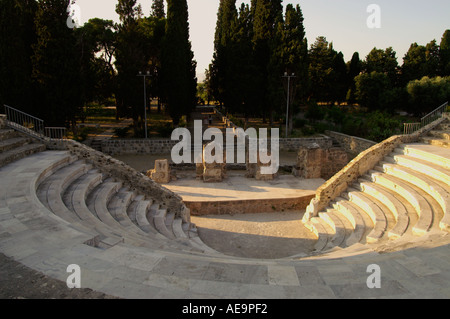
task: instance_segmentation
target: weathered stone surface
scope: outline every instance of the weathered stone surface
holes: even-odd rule
[[[301,148],[298,152],[297,163],[293,170],[294,175],[302,178],[309,179],[319,178],[328,179],[330,178],[347,164],[349,160],[347,152],[344,149],[335,147],[325,149],[321,148],[316,144],[314,144],[309,146]]]
[[[203,149],[203,171],[202,175],[204,183],[205,182],[221,182],[225,177],[226,179],[226,153],[221,150],[223,155],[222,163],[213,162],[211,163],[206,162],[205,150],[207,146],[205,145]],[[214,156],[215,155],[215,151],[219,149],[215,148],[212,154],[210,155]],[[217,144],[216,147],[220,147]]]
[[[354,157],[360,153],[373,146],[377,144],[376,142],[361,138],[344,134],[342,133],[331,131],[325,131],[325,134],[333,138],[333,139],[340,144],[338,145],[343,148],[343,149]]]
[[[147,172],[147,176],[151,178],[153,180],[158,183],[169,183],[171,179],[171,172],[168,160],[166,159],[155,160],[155,168]]]
[[[85,160],[107,176],[116,178],[122,181],[124,186],[126,186],[133,190],[136,190],[143,194],[147,194],[152,198],[158,201],[166,207],[168,211],[176,214],[174,215],[186,221],[190,218],[186,214],[188,212],[180,196],[160,185],[148,177],[132,168],[126,164],[101,152],[95,150],[85,145],[72,140],[67,140],[62,144],[58,145],[59,149],[64,149],[81,159]],[[50,141],[47,145],[54,146]]]
[[[4,114],[0,114],[0,129],[2,129],[6,127],[6,115]]]

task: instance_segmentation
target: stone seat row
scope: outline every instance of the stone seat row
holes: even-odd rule
[[[110,178],[106,178],[97,170],[80,160],[73,159],[65,166],[60,168],[39,183],[36,192],[39,199],[50,211],[75,227],[91,234],[96,238],[95,245],[101,248],[108,248],[122,242],[140,246],[157,247],[161,249],[183,250],[197,252],[215,252],[201,241],[195,231],[195,225],[185,223],[179,218],[174,218],[174,214],[168,214],[166,209],[152,199],[123,187],[121,182]]]
[[[6,128],[0,128],[0,167],[4,166],[14,161],[25,157],[34,153],[43,151],[46,149],[45,145],[34,141],[30,138],[14,130]]]
[[[373,169],[359,179],[337,198],[333,201],[327,209],[306,223],[306,226],[318,236],[318,241],[315,247],[317,253],[326,251],[338,247],[343,248],[358,244],[373,244],[398,239],[404,236],[422,236],[431,232],[450,231],[450,172],[449,168],[450,160],[450,153],[438,149],[434,146],[419,143],[417,144],[403,145],[388,156]],[[439,155],[445,153],[448,157]]]

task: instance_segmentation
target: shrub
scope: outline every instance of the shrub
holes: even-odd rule
[[[428,113],[444,103],[450,100],[450,77],[436,77],[434,78],[424,77],[420,80],[415,80],[408,83],[407,87],[407,91],[409,95],[409,110],[417,116],[422,116]]]

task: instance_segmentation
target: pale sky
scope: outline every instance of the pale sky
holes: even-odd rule
[[[354,51],[358,51],[363,60],[374,47],[382,49],[392,46],[397,53],[398,60],[402,65],[403,57],[413,42],[424,45],[436,38],[438,45],[445,30],[450,28],[450,0],[444,0],[338,0],[283,0],[283,6],[289,3],[300,4],[305,19],[304,23],[309,46],[313,43],[318,36],[325,36],[329,42],[333,42],[334,50],[343,52],[345,61],[350,60]],[[200,82],[204,77],[204,71],[208,66],[212,59],[214,47],[213,43],[219,0],[188,0],[190,31],[190,38],[197,63],[197,74]],[[91,18],[96,17],[118,21],[118,17],[114,10],[118,0],[76,0],[81,10],[81,23],[85,22]],[[367,20],[372,13],[366,10],[370,4],[377,4],[381,10],[381,28],[371,29],[367,26]],[[152,0],[137,0],[142,6],[144,15],[149,15],[151,8]],[[250,0],[237,0],[237,8],[242,3],[250,4]]]

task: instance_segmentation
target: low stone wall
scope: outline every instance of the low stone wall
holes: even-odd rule
[[[330,137],[337,141],[342,148],[347,152],[354,157],[360,153],[377,144],[376,142],[361,138],[344,134],[342,133],[331,131],[325,131],[325,134]]]
[[[174,212],[176,217],[180,217],[185,221],[190,221],[190,216],[189,211],[182,201],[180,196],[158,184],[148,177],[132,168],[126,164],[101,152],[95,150],[85,145],[72,140],[65,140],[63,144],[51,141],[47,142],[48,149],[62,149],[67,150],[78,158],[90,163],[97,169],[107,176],[119,179],[126,186],[158,201],[166,207],[169,212]]]
[[[333,142],[331,138],[324,135],[319,137],[301,138],[280,138],[279,143],[280,151],[288,151],[292,152],[292,151],[296,152],[302,147],[306,147],[311,145],[316,144],[321,148],[326,149],[331,147]]]
[[[295,211],[304,210],[314,196],[314,194],[296,198],[275,198],[251,200],[214,201],[198,201],[194,202],[186,201],[185,203],[193,216],[210,215],[235,214],[266,213],[289,211]]]
[[[108,139],[103,141],[102,142],[102,152],[109,155],[133,155],[142,154],[155,155],[170,154],[172,149],[179,141],[177,140],[173,141],[169,139]],[[332,144],[332,138],[325,136],[319,136],[321,137],[301,138],[279,138],[279,151],[298,151],[299,147],[304,147],[312,144],[316,144],[323,148],[330,148]]]
[[[102,152],[106,154],[113,155],[127,155],[144,154],[153,155],[170,154],[172,149],[179,141],[173,141],[169,139],[137,139],[133,140],[121,139],[107,139],[102,141]]]
[[[415,132],[409,135],[399,135],[393,136],[380,143],[373,146],[361,153],[356,157],[346,166],[317,189],[315,196],[310,203],[304,216],[304,220],[317,216],[320,211],[325,209],[329,204],[332,201],[348,188],[353,183],[360,177],[372,169],[386,156],[401,144],[418,142],[421,135],[425,134],[441,123],[446,120],[445,116]]]

